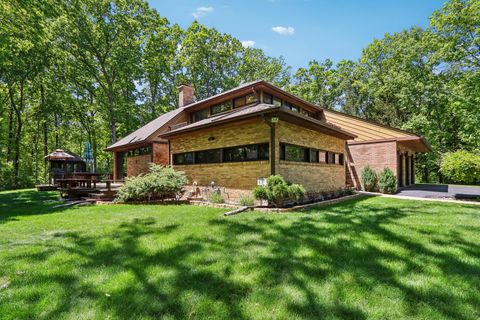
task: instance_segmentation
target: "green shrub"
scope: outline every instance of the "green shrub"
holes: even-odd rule
[[[376,191],[377,187],[378,177],[374,170],[367,165],[363,170],[361,176],[361,180],[363,187],[365,191]]]
[[[135,201],[147,201],[173,199],[177,200],[184,194],[184,187],[187,183],[187,179],[184,172],[176,171],[170,167],[166,167],[150,163],[149,166],[149,172],[135,177],[127,178],[125,184],[118,189],[117,200],[122,202]]]
[[[464,150],[460,150],[455,152],[446,154],[443,158],[441,162],[440,172],[448,179],[456,183],[463,183],[468,184],[475,183],[480,181],[480,155],[470,152]]]
[[[284,180],[282,176],[278,175],[274,175],[267,178],[267,186],[258,186],[253,190],[253,194],[256,199],[263,200],[267,200],[276,207],[280,207],[284,206],[287,202],[292,201],[299,200],[304,197],[306,192],[303,186],[296,184],[292,184],[288,183]]]
[[[243,194],[245,195],[241,195],[238,201],[238,205],[239,204],[242,206],[253,206],[254,204],[254,199],[253,195],[249,194]]]
[[[24,172],[20,171],[18,177],[15,177],[14,173],[14,169],[13,162],[9,161],[4,163],[0,167],[0,190],[18,189],[29,188],[34,186],[34,182],[31,176]]]
[[[380,174],[378,183],[380,192],[392,194],[396,192],[397,188],[397,180],[394,174],[390,169],[386,167],[383,170]]]
[[[224,197],[218,192],[212,192],[209,196],[209,201],[212,203],[224,203],[225,201]]]

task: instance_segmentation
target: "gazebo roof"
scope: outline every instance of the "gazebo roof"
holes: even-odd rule
[[[45,159],[51,161],[56,161],[75,162],[84,162],[84,160],[79,156],[71,152],[67,152],[61,149],[57,149],[50,154],[46,156],[45,155]]]

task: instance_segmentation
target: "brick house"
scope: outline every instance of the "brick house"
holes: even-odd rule
[[[212,183],[233,190],[249,190],[256,186],[259,178],[265,178],[272,174],[280,174],[290,181],[302,184],[308,191],[330,191],[348,186],[360,187],[359,177],[364,166],[369,165],[378,171],[388,166],[397,175],[400,187],[414,183],[414,157],[417,152],[427,152],[431,149],[423,138],[415,134],[375,123],[334,111],[323,109],[290,94],[264,81],[255,81],[200,101],[194,101],[194,88],[184,85],[179,88],[179,107],[161,116],[105,149],[113,153],[114,165],[114,179],[121,179],[125,176],[134,176],[146,171],[149,162],[168,165],[185,172],[190,181],[206,187]]]

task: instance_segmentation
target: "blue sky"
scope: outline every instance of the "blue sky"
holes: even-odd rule
[[[269,56],[284,56],[287,63],[295,68],[306,66],[311,59],[323,60],[329,58],[336,62],[342,59],[358,59],[363,48],[375,38],[380,38],[386,33],[396,32],[415,26],[428,27],[428,19],[434,10],[440,9],[445,0],[246,0],[242,1],[226,0],[149,0],[150,5],[155,8],[172,23],[177,23],[183,27],[188,27],[194,19],[221,32],[231,34],[248,45],[264,49]]]

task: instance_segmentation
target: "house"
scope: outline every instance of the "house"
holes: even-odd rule
[[[172,166],[186,173],[191,183],[195,182],[200,186],[208,186],[212,183],[233,190],[249,190],[256,186],[259,179],[278,173],[289,181],[302,184],[307,190],[312,192],[329,191],[350,186],[360,188],[359,176],[366,164],[379,171],[388,166],[397,175],[400,187],[414,183],[414,161],[416,152],[429,152],[429,146],[423,138],[415,134],[316,106],[264,81],[255,81],[200,101],[194,101],[194,89],[186,85],[179,86],[179,105],[177,109],[164,114],[105,149],[114,153],[114,179],[121,179],[125,176],[134,176],[146,171],[150,162]]]

